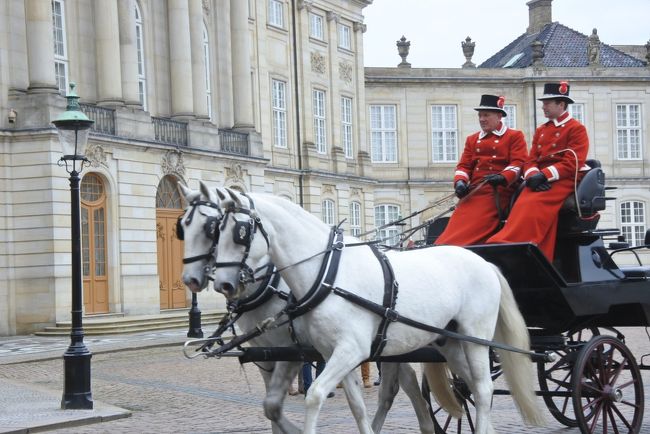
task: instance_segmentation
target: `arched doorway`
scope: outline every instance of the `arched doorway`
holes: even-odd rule
[[[177,178],[167,175],[161,181],[158,187],[156,199],[157,253],[157,261],[160,295],[160,309],[167,309],[186,308],[187,304],[186,289],[181,279],[183,251],[183,242],[178,239],[176,232],[176,221],[183,212],[185,201],[178,190],[177,185]]]
[[[81,207],[82,255],[83,287],[83,294],[84,310],[86,314],[109,313],[108,292],[108,276],[106,235],[107,231],[106,222],[106,192],[102,179],[96,173],[89,173],[84,176],[80,186]]]

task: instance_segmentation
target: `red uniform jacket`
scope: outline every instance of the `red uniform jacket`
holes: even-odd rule
[[[473,190],[481,183],[486,175],[500,173],[507,179],[508,187],[498,186],[500,205],[502,209],[508,203],[514,189],[511,185],[519,178],[521,169],[527,155],[526,143],[522,132],[507,128],[503,123],[499,130],[488,133],[481,131],[467,137],[463,153],[455,171],[454,184],[459,180],[465,180]],[[436,240],[436,244],[467,245],[481,243],[496,231],[500,222],[495,200],[494,187],[485,183],[481,188],[459,202],[443,234]]]
[[[524,167],[524,175],[526,179],[541,171],[551,184],[551,190],[536,192],[526,187],[517,200],[505,226],[486,242],[490,243],[519,242],[532,242],[537,244],[551,262],[553,260],[559,211],[566,197],[574,191],[576,174],[581,180],[580,171],[589,169],[585,165],[589,144],[587,133],[584,126],[566,112],[556,120],[551,120],[538,127],[534,135],[529,157]]]

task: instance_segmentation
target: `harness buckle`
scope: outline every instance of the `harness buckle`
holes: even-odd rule
[[[399,316],[398,312],[394,309],[386,308],[386,309],[383,316],[388,320],[394,322],[398,321]]]

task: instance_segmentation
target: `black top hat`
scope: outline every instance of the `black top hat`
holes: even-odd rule
[[[538,100],[555,99],[560,99],[564,100],[568,103],[575,103],[569,96],[570,87],[567,81],[562,81],[558,83],[546,83],[544,86],[544,91],[543,96],[539,97]]]
[[[480,110],[495,111],[501,113],[504,117],[507,116],[507,112],[503,109],[505,101],[505,97],[501,96],[483,94],[481,97],[480,105],[473,110],[482,111]]]

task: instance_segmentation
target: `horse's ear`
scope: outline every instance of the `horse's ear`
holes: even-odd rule
[[[201,194],[209,200],[213,202],[217,202],[216,197],[214,194],[203,181],[200,181],[200,190]]]
[[[218,188],[216,189],[217,195],[221,201],[222,199],[222,201],[226,199],[226,197],[225,195],[220,188]]]
[[[199,197],[200,193],[197,191],[192,190],[185,185],[184,183],[180,182],[176,183],[178,189],[185,198],[186,202],[190,203],[192,202]]]
[[[237,208],[238,207],[242,207],[242,204],[239,195],[234,191],[232,189],[226,188],[226,190],[231,198],[234,202]]]

